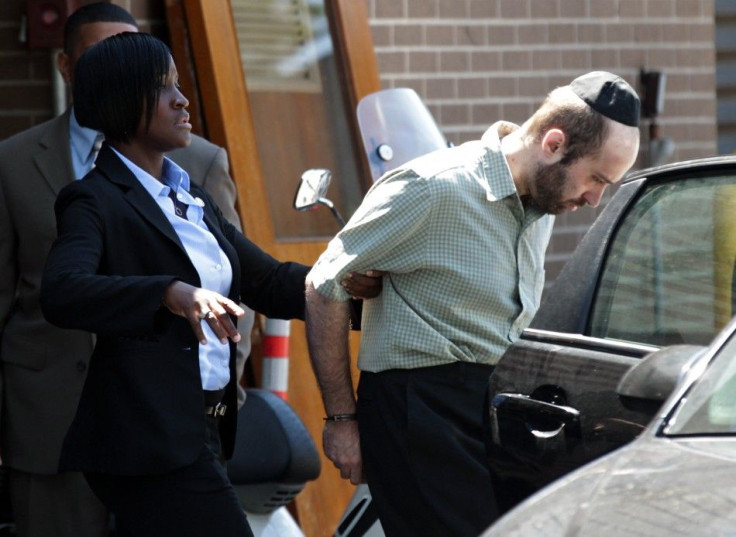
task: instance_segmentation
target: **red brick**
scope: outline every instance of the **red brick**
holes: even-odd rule
[[[537,105],[527,104],[529,103],[506,103],[502,105],[502,118],[507,121],[510,121],[514,123],[520,124],[527,120],[532,114]]]
[[[443,24],[441,25],[431,25],[426,27],[425,32],[425,37],[427,45],[447,46],[456,44],[456,28],[452,25]]]
[[[371,31],[373,42],[375,47],[379,47],[392,46],[394,42],[393,41],[393,35],[394,27],[386,25],[371,25]]]
[[[647,0],[646,4],[647,10],[646,16],[651,17],[658,18],[667,17],[672,17],[675,12],[675,7],[674,0]]]
[[[611,0],[590,0],[589,11],[589,16],[592,18],[612,18],[618,16],[618,2]]]
[[[495,71],[501,69],[501,54],[500,52],[489,49],[481,52],[470,52],[470,58],[471,70],[475,72],[490,71]]]
[[[697,68],[701,68],[715,65],[715,58],[714,49],[710,48],[693,48],[691,49],[676,49],[676,61],[679,68],[692,67]]]
[[[645,65],[646,51],[644,48],[637,48],[635,49],[622,49],[620,52],[620,62],[622,66],[640,66]]]
[[[696,92],[714,92],[715,84],[715,73],[706,74],[702,73],[689,77],[689,90]]]
[[[534,45],[545,44],[549,42],[548,26],[545,24],[522,24],[517,27],[518,44],[523,45]]]
[[[16,55],[11,55],[0,58],[0,80],[6,81],[9,80],[26,80],[32,77],[31,65],[30,65],[28,56],[18,54]]]
[[[587,43],[600,43],[603,37],[604,28],[601,24],[589,23],[579,23],[577,27],[578,42],[582,44]]]
[[[531,17],[534,19],[548,19],[555,18],[560,16],[560,9],[559,0],[545,0],[541,1],[537,0],[530,3],[531,11]]]
[[[562,44],[577,43],[577,25],[569,23],[561,23],[553,22],[549,24],[549,42],[552,44]]]
[[[401,18],[406,17],[405,2],[402,0],[374,0],[376,18]]]
[[[532,51],[532,67],[534,70],[557,69],[561,68],[561,55],[564,53],[554,47],[549,49]]]
[[[42,111],[47,112],[51,110],[51,98],[49,84],[19,84],[13,85],[0,86],[0,103],[12,103],[12,110],[18,110]]]
[[[541,76],[525,77],[519,81],[519,88],[518,95],[521,97],[531,98],[535,103],[537,100],[541,102],[543,95],[550,91],[553,87],[547,78],[547,77]]]
[[[426,80],[426,88],[427,98],[436,99],[443,98],[441,99],[453,98],[457,96],[456,86],[456,82],[454,78],[436,78]]]
[[[502,54],[502,67],[506,70],[528,70],[532,67],[531,56],[531,51],[504,51]]]
[[[489,125],[499,120],[504,119],[501,115],[501,105],[490,102],[488,103],[471,105],[471,114],[473,122],[477,125]]]
[[[668,99],[666,94],[663,115],[670,117],[674,116],[699,117],[711,115],[715,117],[716,110],[716,100],[709,98],[677,99]]]
[[[664,49],[653,49],[648,51],[647,56],[647,65],[651,66],[654,69],[666,69],[670,67],[677,67],[677,55],[675,50],[670,48]]]
[[[663,30],[662,26],[654,23],[643,23],[633,25],[634,31],[634,40],[638,43],[657,43],[662,42],[663,36]]]
[[[502,76],[491,76],[488,80],[488,89],[489,95],[495,98],[508,97],[512,97],[518,94],[518,77]]]
[[[451,72],[465,72],[469,71],[470,65],[470,58],[468,52],[454,52],[450,51],[446,52],[442,51],[439,53],[440,67],[440,71],[444,73]]]
[[[486,25],[463,25],[457,27],[457,44],[461,46],[482,46],[488,44],[487,29]]]
[[[488,19],[497,17],[499,12],[498,5],[498,0],[469,0],[469,15],[474,20],[487,18]]]
[[[408,53],[408,61],[409,71],[413,72],[434,73],[438,72],[439,60],[438,52],[432,51],[413,51]]]
[[[52,64],[52,60],[46,53],[37,53],[29,56],[30,60],[29,65],[31,78],[36,81],[41,81],[48,82],[52,76],[52,71],[55,75],[57,69],[55,60]]]
[[[404,46],[417,46],[425,44],[424,33],[424,25],[419,25],[410,24],[398,26],[394,30],[394,44],[399,47]]]
[[[677,17],[698,17],[703,15],[703,3],[699,0],[677,0],[675,6],[675,12]]]
[[[618,48],[608,48],[604,49],[591,50],[591,68],[599,70],[603,70],[616,71],[620,63],[620,52]]]
[[[437,18],[439,11],[438,4],[438,0],[410,0],[407,4],[409,18]]]
[[[24,113],[19,113],[16,115],[4,115],[0,116],[0,140],[3,140],[15,134],[32,127],[34,124],[30,117]]]
[[[377,60],[380,73],[384,74],[387,73],[400,73],[405,71],[407,62],[406,59],[406,54],[402,52],[382,52],[377,54]]]
[[[3,53],[16,52],[27,52],[28,50],[27,45],[19,41],[19,24],[15,24],[7,27],[0,27],[0,49]]]
[[[500,0],[499,7],[500,13],[500,17],[506,19],[521,18],[525,18],[529,17],[530,11],[529,4],[529,0]]]
[[[463,18],[467,18],[469,14],[468,4],[467,0],[438,0],[439,16],[444,19]]]
[[[646,15],[645,14],[646,0],[619,0],[619,16],[623,18],[640,18]]]
[[[444,125],[465,125],[470,121],[469,105],[465,104],[443,104],[440,108],[439,121]]]
[[[693,42],[700,42],[713,43],[715,38],[714,31],[714,26],[711,24],[695,24],[690,27],[690,40]]]
[[[610,44],[615,43],[623,43],[627,44],[634,40],[634,29],[630,22],[624,22],[622,23],[611,23],[610,25],[606,25],[605,30],[606,41]]]
[[[500,26],[495,25],[488,27],[488,43],[491,45],[506,45],[515,44],[516,40],[516,35],[515,28],[509,25]]]
[[[589,0],[564,0],[561,9],[561,16],[568,18],[580,18],[589,16]]]
[[[562,68],[565,69],[586,70],[590,68],[591,64],[590,57],[590,52],[586,50],[568,50],[562,56]]]
[[[485,78],[459,78],[457,82],[458,99],[468,99],[479,98],[488,96],[487,81]]]

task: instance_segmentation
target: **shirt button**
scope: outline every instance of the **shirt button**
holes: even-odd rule
[[[220,264],[216,264],[215,267],[216,270],[218,271],[222,270],[222,265]]]
[[[85,362],[83,361],[78,361],[76,364],[76,368],[78,372],[85,372],[87,368],[87,366]]]

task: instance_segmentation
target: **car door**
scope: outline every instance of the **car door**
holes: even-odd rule
[[[633,439],[652,418],[664,398],[646,399],[622,395],[616,390],[623,375],[647,355],[665,346],[684,344],[706,345],[733,314],[734,262],[736,255],[736,159],[718,158],[679,164],[640,173],[623,183],[582,241],[548,293],[532,325],[503,356],[489,381],[489,462],[499,495],[500,509],[505,510],[559,476]]]

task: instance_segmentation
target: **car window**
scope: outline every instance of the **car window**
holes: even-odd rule
[[[589,331],[592,336],[659,345],[686,343],[706,345],[731,317],[733,308],[734,265],[736,247],[736,176],[726,175],[718,177],[699,177],[651,185],[646,189],[626,215],[609,248],[594,304]]]
[[[678,409],[669,419],[664,432],[668,435],[719,434],[736,434],[736,336],[731,338],[705,372],[682,400]]]

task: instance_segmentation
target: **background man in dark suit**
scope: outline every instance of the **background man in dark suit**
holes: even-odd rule
[[[24,537],[81,537],[107,535],[107,512],[89,489],[80,473],[57,474],[61,443],[74,415],[86,375],[94,342],[89,333],[59,329],[44,320],[37,301],[45,259],[56,233],[53,205],[59,190],[87,172],[93,161],[86,163],[75,153],[83,143],[73,144],[70,123],[73,112],[71,108],[60,116],[0,142],[0,361],[4,394],[2,398],[2,462],[11,468],[11,496],[19,536]],[[192,180],[205,188],[230,222],[240,228],[235,206],[235,189],[228,172],[226,150],[193,135],[191,146],[174,152],[169,156],[188,172]],[[76,60],[87,47],[111,35],[124,31],[138,31],[136,21],[123,9],[112,4],[101,3],[84,6],[69,18],[66,47],[59,59],[59,69],[69,82]],[[248,339],[251,325],[241,319],[238,327],[244,339]]]

